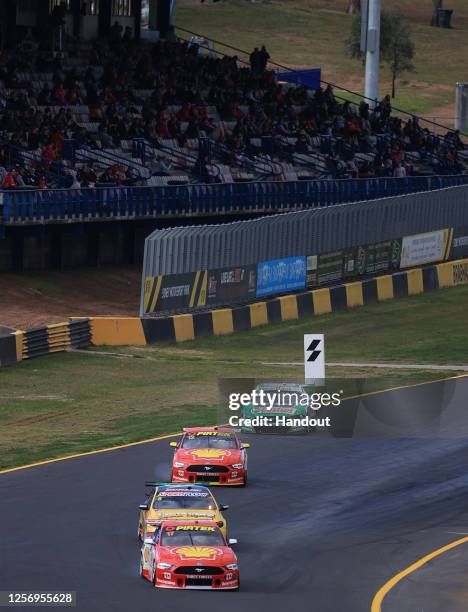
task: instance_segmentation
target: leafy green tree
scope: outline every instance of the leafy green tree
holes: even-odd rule
[[[414,71],[413,59],[415,50],[410,27],[408,22],[404,16],[398,13],[392,13],[383,11],[381,15],[380,36],[380,60],[389,67],[392,79],[392,98],[395,98],[396,85],[396,81],[403,73]],[[360,15],[358,14],[353,20],[350,36],[346,42],[347,51],[352,57],[364,60],[365,55],[360,48],[360,40],[361,32]]]

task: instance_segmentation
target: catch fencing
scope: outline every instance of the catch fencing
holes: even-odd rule
[[[329,208],[319,208],[221,225],[194,226],[157,230],[146,240],[143,273],[140,315],[145,316],[247,302],[270,295],[288,292],[436,262],[468,256],[468,186],[461,186],[424,193],[370,200]]]

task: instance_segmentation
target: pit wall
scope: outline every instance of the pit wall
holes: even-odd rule
[[[74,318],[68,322],[22,331],[5,332],[0,337],[0,366],[10,365],[33,357],[92,346],[116,346],[131,345],[142,346],[165,341],[182,342],[201,337],[226,335],[274,323],[329,313],[395,298],[408,296],[443,288],[468,284],[468,259],[458,260],[326,288],[317,289],[271,299],[242,306],[189,314],[174,315],[169,317],[156,319],[132,317],[108,317]]]

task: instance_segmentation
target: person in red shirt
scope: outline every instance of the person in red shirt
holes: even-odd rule
[[[65,104],[65,91],[62,85],[60,85],[55,88],[54,93],[54,97],[56,101],[60,104]]]
[[[78,104],[78,97],[76,88],[72,87],[68,89],[67,96],[67,103],[71,105],[75,105]]]
[[[43,162],[46,167],[49,167],[52,162],[53,161],[57,159],[57,155],[55,147],[53,144],[49,144],[43,149],[42,154],[42,156]]]
[[[63,132],[61,132],[57,131],[52,134],[51,138],[53,149],[54,147],[58,154],[60,154],[62,148],[64,137],[64,136]]]
[[[4,189],[15,189],[17,188],[16,175],[16,171],[12,170],[11,170],[6,174],[2,187]]]

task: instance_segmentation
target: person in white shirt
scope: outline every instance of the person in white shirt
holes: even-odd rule
[[[405,167],[400,163],[402,162],[398,162],[394,170],[394,177],[401,178],[403,178],[407,176]]]

